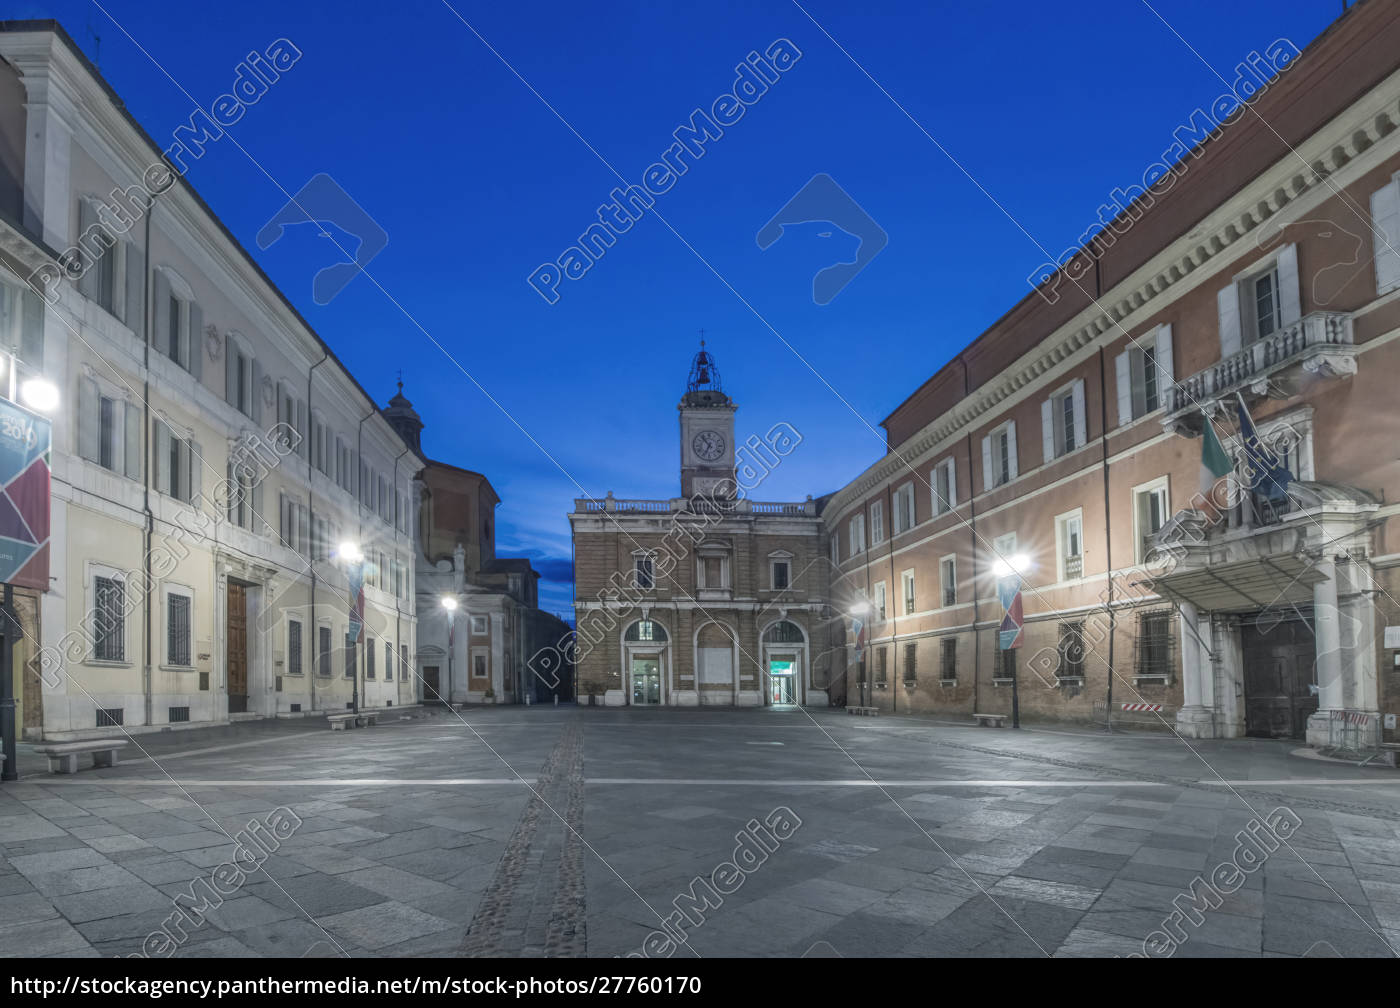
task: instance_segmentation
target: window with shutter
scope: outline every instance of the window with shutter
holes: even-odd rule
[[[1377,294],[1382,295],[1400,287],[1400,183],[1393,179],[1372,195],[1370,204],[1373,227],[1371,233],[1373,246]]]
[[[955,460],[950,457],[942,461],[935,467],[931,480],[933,491],[933,511],[935,515],[947,514],[956,504]]]

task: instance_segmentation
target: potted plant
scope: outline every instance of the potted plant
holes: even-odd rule
[[[484,698],[487,703],[494,703],[495,697],[494,688],[488,687],[484,694]]]

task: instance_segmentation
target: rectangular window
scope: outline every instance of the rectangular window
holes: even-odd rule
[[[1080,621],[1060,623],[1058,648],[1059,660],[1058,678],[1084,678],[1085,655],[1083,637],[1084,623]]]
[[[942,461],[934,468],[931,483],[933,490],[933,513],[938,516],[948,513],[956,503],[956,493],[954,475],[954,460],[950,457]]]
[[[993,448],[994,470],[996,477],[996,485],[1002,485],[1010,481],[1010,450],[1009,433],[1006,429],[1002,429],[993,437]]]
[[[850,554],[853,556],[865,551],[865,532],[863,515],[857,515],[849,522],[849,534]]]
[[[874,586],[874,595],[875,615],[877,620],[882,621],[886,620],[886,587],[884,582],[877,582]]]
[[[882,543],[885,537],[884,528],[883,501],[877,501],[871,504],[870,510],[871,532],[871,545]]]
[[[365,646],[366,668],[366,679],[372,679],[376,678],[376,640],[372,637],[367,637]]]
[[[649,555],[635,557],[635,580],[637,589],[649,590],[655,588],[653,558]]]
[[[476,653],[473,657],[473,678],[484,680],[489,678],[488,674],[487,659],[485,655]]]
[[[290,620],[288,624],[288,653],[287,668],[289,674],[300,675],[304,673],[303,654],[302,623],[298,620]]]
[[[408,658],[408,649],[406,644],[400,644],[400,675],[401,679],[407,681],[410,677],[410,668]]]
[[[728,587],[726,583],[727,564],[724,557],[716,556],[706,556],[700,558],[700,568],[701,582],[699,587],[706,589],[723,589]]]
[[[167,594],[167,665],[186,667],[191,666],[191,600],[188,595],[171,592]]]
[[[471,633],[475,636],[485,636],[487,633],[487,618],[484,616],[471,616]]]
[[[789,586],[790,566],[788,561],[784,560],[778,560],[773,563],[772,579],[774,590],[786,590]]]
[[[117,578],[97,576],[94,583],[93,639],[93,656],[97,661],[125,662],[125,594],[123,581]]]
[[[830,559],[833,565],[839,564],[841,559],[840,552],[840,538],[839,531],[832,535],[829,541],[829,553]]]
[[[332,676],[332,657],[331,652],[332,632],[330,627],[321,625],[318,629],[318,674],[327,677]]]
[[[943,681],[955,681],[957,677],[956,646],[956,638],[946,637],[941,640],[940,657],[940,676]]]
[[[1082,516],[1079,510],[1057,518],[1056,533],[1060,565],[1059,580],[1076,580],[1083,576]]]
[[[902,572],[901,576],[902,582],[903,610],[906,615],[913,614],[916,610],[915,578],[913,569]]]
[[[946,556],[940,562],[940,578],[943,603],[943,607],[954,606],[957,602],[956,561],[955,556]]]
[[[903,680],[906,685],[914,685],[917,680],[916,660],[917,656],[917,645],[913,642],[909,642],[904,645],[904,657]]]
[[[887,683],[888,661],[888,649],[883,647],[876,650],[875,655],[876,659],[875,668],[875,674],[874,683],[882,685]]]
[[[358,672],[357,661],[357,644],[354,635],[347,633],[345,637],[345,650],[344,677],[349,678],[355,678]]]
[[[1017,651],[1008,649],[998,652],[997,673],[997,678],[1004,680],[1012,680],[1016,678],[1016,659]]]
[[[894,521],[894,533],[898,534],[913,528],[915,523],[914,500],[914,491],[913,482],[908,482],[895,491],[893,499]]]
[[[1152,549],[1152,539],[1161,529],[1165,523],[1168,515],[1167,485],[1163,482],[1156,485],[1135,491],[1135,518],[1138,548],[1137,563],[1146,562]]]
[[[1254,278],[1250,285],[1253,304],[1254,337],[1258,339],[1270,335],[1280,327],[1280,313],[1278,291],[1278,275],[1276,269],[1272,269],[1262,275]]]
[[[117,416],[117,402],[113,399],[104,396],[100,398],[99,421],[99,464],[106,469],[115,470],[117,466],[118,439]]]
[[[394,654],[392,642],[384,641],[384,679],[391,682],[394,678],[393,665]]]
[[[1135,670],[1135,675],[1142,677],[1168,677],[1172,674],[1173,632],[1173,614],[1170,609],[1138,613]]]

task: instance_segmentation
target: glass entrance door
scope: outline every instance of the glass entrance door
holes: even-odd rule
[[[657,705],[661,703],[660,676],[660,658],[655,656],[632,658],[630,671],[631,683],[631,705]]]
[[[775,705],[789,705],[797,703],[796,676],[797,661],[795,656],[790,655],[770,658],[768,671],[769,675],[769,703]]]

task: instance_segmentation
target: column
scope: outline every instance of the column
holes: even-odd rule
[[[1345,707],[1342,677],[1342,659],[1335,560],[1330,556],[1324,556],[1313,569],[1324,578],[1314,586],[1314,607],[1316,659],[1316,668],[1320,713]]]
[[[1183,707],[1177,712],[1178,731],[1185,736],[1195,738],[1214,737],[1214,697],[1213,682],[1214,670],[1200,636],[1201,618],[1196,606],[1183,600],[1179,605],[1181,670],[1183,690]]]

